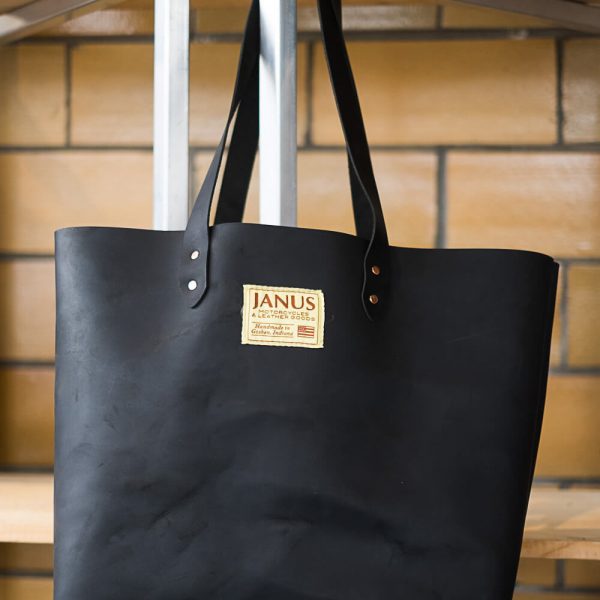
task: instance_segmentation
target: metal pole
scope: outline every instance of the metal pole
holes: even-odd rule
[[[260,222],[266,224],[295,226],[297,221],[297,151],[296,48],[297,14],[296,0],[260,0],[261,24],[260,95]]]
[[[189,51],[190,33],[189,29],[190,9],[189,0],[155,0],[154,113],[154,203],[153,220],[154,228],[162,230],[185,229],[188,217],[189,187]]]

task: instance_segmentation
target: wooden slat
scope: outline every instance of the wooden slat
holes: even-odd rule
[[[7,12],[23,6],[31,2],[31,0],[0,0],[0,12]]]
[[[58,25],[69,20],[118,3],[123,0],[63,0],[59,1],[45,0],[34,0],[27,2],[12,2],[8,0],[0,0],[0,43],[17,40],[54,25]]]
[[[569,0],[460,0],[464,2],[480,6],[523,14],[552,21],[567,28],[595,33],[600,32],[600,9],[595,6]]]
[[[526,525],[522,556],[526,558],[579,559],[600,560],[600,489],[561,490],[540,487],[533,490]],[[53,481],[50,475],[8,475],[0,475],[0,542],[37,543],[51,543],[53,538],[53,516],[52,512],[53,490]]]
[[[0,542],[17,543],[53,543],[53,479],[51,475],[37,475],[3,474],[0,478]]]
[[[531,558],[600,560],[600,489],[558,490],[554,489],[538,488],[533,491],[529,507],[522,553],[523,557]]]

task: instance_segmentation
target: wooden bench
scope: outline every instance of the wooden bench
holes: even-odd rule
[[[533,490],[528,514],[522,551],[522,556],[528,558],[600,560],[600,489],[583,489],[561,490],[549,487],[539,486]],[[51,544],[53,540],[53,479],[51,475],[22,475],[0,474],[0,542],[44,544]]]

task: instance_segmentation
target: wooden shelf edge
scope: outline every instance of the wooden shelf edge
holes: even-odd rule
[[[529,558],[600,560],[600,489],[582,489],[562,490],[540,486],[533,489],[526,524],[521,556]],[[0,543],[53,544],[53,477],[49,475],[0,474]]]
[[[551,541],[537,540],[529,540],[525,538],[523,544],[521,554],[522,558],[568,559],[579,560],[591,560],[600,561],[600,542],[596,542],[587,540],[569,541],[549,540]]]
[[[0,479],[0,542],[34,544],[51,544],[53,540],[53,475],[21,474],[1,474]]]

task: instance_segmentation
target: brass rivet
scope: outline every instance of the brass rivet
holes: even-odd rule
[[[378,276],[381,274],[381,270],[379,266],[377,265],[373,265],[371,268],[371,272],[376,276]]]
[[[190,256],[191,260],[194,260],[198,259],[199,255],[199,251],[198,250],[194,250],[191,254]]]
[[[197,287],[197,282],[194,280],[190,280],[188,283],[188,289],[191,291],[195,290]]]
[[[376,305],[379,301],[379,299],[377,295],[373,294],[369,296],[369,300],[371,304]]]

